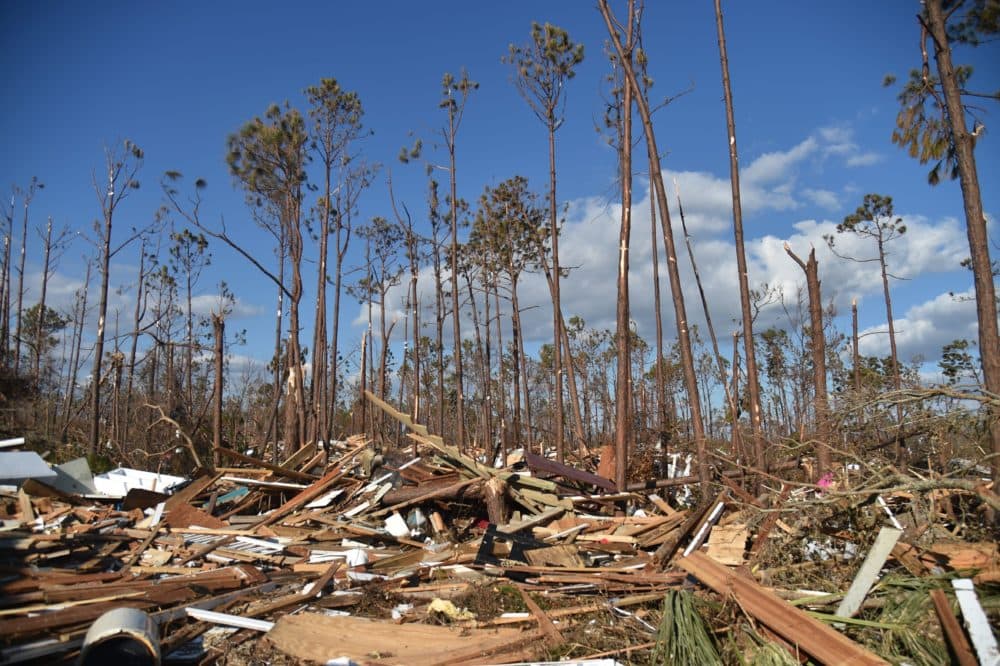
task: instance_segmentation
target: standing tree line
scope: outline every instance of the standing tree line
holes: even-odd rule
[[[421,142],[401,151],[400,162],[425,161],[429,194],[424,202],[396,201],[391,170],[366,158],[363,101],[332,78],[304,90],[305,109],[276,104],[241,125],[226,141],[228,169],[246,201],[248,218],[273,241],[264,256],[204,209],[205,182],[168,171],[161,179],[164,203],[145,224],[121,224],[121,211],[142,180],[143,150],[129,140],[109,149],[92,182],[100,216],[81,240],[87,249],[86,275],[70,307],[59,310],[48,303],[48,282],[73,244],[69,231],[33,220],[45,193],[39,178],[14,189],[5,215],[0,270],[0,359],[7,397],[32,396],[3,414],[7,430],[23,429],[92,456],[147,466],[189,465],[177,443],[184,434],[198,463],[211,464],[230,448],[282,460],[300,448],[363,430],[385,447],[403,444],[398,427],[367,407],[364,390],[395,403],[447,439],[492,461],[519,447],[597,468],[622,487],[645,451],[693,453],[698,476],[707,481],[720,457],[760,473],[780,462],[785,449],[815,457],[819,475],[832,467],[835,452],[854,441],[891,447],[895,464],[906,465],[933,437],[922,424],[935,407],[884,398],[920,386],[919,374],[898,355],[892,308],[892,242],[907,231],[888,196],[870,193],[825,241],[844,260],[878,263],[882,280],[890,356],[860,357],[856,322],[851,334],[838,333],[821,288],[816,251],[785,246],[790,259],[803,270],[805,290],[779,295],[748,271],[744,247],[736,124],[721,0],[714,0],[724,105],[719,115],[729,153],[740,326],[728,359],[721,353],[677,195],[688,256],[680,257],[660,159],[669,134],[656,124],[649,56],[643,46],[643,3],[627,0],[622,15],[600,0],[610,72],[604,130],[617,153],[620,200],[616,326],[598,330],[563,308],[561,285],[573,271],[561,262],[556,136],[565,119],[568,89],[585,50],[559,26],[533,23],[526,44],[512,45],[501,60],[510,66],[512,84],[545,130],[549,181],[537,189],[520,173],[485,188],[473,203],[458,197],[462,120],[475,110],[476,83],[465,70],[442,77],[439,134],[446,157],[439,163],[425,156]],[[931,183],[947,173],[961,182],[980,327],[978,341],[957,340],[944,348],[940,367],[950,382],[981,381],[985,407],[960,443],[987,441],[995,477],[1000,469],[1000,365],[994,275],[974,160],[975,108],[967,103],[969,70],[951,63],[952,44],[974,44],[997,31],[987,3],[926,0],[918,19],[923,61],[900,92],[901,112],[892,138],[922,162],[934,162]],[[194,307],[206,269],[219,252],[233,252],[273,285],[276,299],[273,356],[240,381],[227,383],[227,358],[242,336],[225,325],[237,297],[224,282],[207,316]],[[655,312],[661,318],[659,261],[664,260],[676,327],[672,342],[659,325],[652,345],[634,330],[630,314],[633,181],[638,172],[650,179]],[[533,355],[526,350],[525,310],[550,307],[553,337]],[[681,261],[691,262],[701,295],[706,331],[691,323],[680,274]],[[364,306],[368,324],[360,340],[344,339],[340,317],[345,294]],[[359,200],[384,174],[388,195],[385,214],[362,220]],[[545,277],[550,303],[525,302],[520,288],[531,273]],[[757,315],[777,297],[785,307],[787,326],[761,328]],[[113,271],[126,258],[138,266],[128,288],[112,294]],[[841,255],[842,234],[872,241],[870,256]],[[303,298],[308,282],[315,284],[311,332],[304,329]],[[28,252],[39,257],[38,287],[26,281]]]

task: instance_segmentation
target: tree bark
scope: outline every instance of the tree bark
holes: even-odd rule
[[[128,364],[128,373],[126,381],[125,404],[123,422],[127,424],[131,410],[132,396],[133,392],[139,333],[144,312],[145,290],[145,240],[143,240],[140,247],[140,259],[136,292],[136,300],[133,315],[133,329],[130,335],[130,346]]]
[[[43,336],[46,306],[46,302],[52,244],[52,219],[50,215],[47,222],[44,246],[44,252],[39,313],[35,334],[34,375],[35,384],[40,387],[41,379],[42,336]]]
[[[932,34],[934,38],[937,67],[943,90],[955,149],[965,212],[974,279],[979,327],[979,347],[985,388],[994,395],[1000,394],[1000,337],[998,333],[996,292],[993,278],[986,224],[974,152],[973,138],[967,130],[961,99],[961,95],[956,78],[940,0],[927,0],[925,4]],[[1000,482],[1000,411],[994,407],[988,415],[993,456],[991,463],[994,482]]]
[[[668,260],[668,267],[683,371],[691,415],[691,422],[698,459],[699,476],[702,480],[702,493],[709,493],[709,469],[699,395],[685,307],[669,213],[657,146],[648,102],[642,94],[637,94],[636,103],[642,123],[652,169],[651,177],[660,211],[661,224],[665,230],[664,237]],[[633,89],[639,90],[634,70],[625,55],[619,35],[614,26],[607,0],[599,0],[599,6],[611,40]]]
[[[815,254],[815,249],[811,249],[807,261],[803,262],[786,243],[784,247],[786,252],[802,269],[806,276],[810,315],[810,344],[813,367],[814,413],[818,441],[818,477],[822,475],[831,468],[831,460],[829,440],[828,402],[826,380],[826,364],[825,360],[826,346],[823,318],[820,282],[818,275],[818,264]]]
[[[24,201],[24,209],[18,275],[18,286],[15,333],[14,338],[14,374],[18,376],[20,369],[20,353],[22,341],[22,326],[24,283],[24,272],[26,257],[26,247],[29,212],[30,205],[37,186],[34,179],[25,194]]]
[[[745,254],[740,191],[738,153],[737,148],[734,112],[721,4],[721,0],[715,0],[715,10],[725,103],[730,161],[730,174],[733,208],[734,235],[737,260],[747,374],[747,385],[750,402],[750,419],[756,464],[759,469],[766,469],[766,464],[761,422],[760,388],[754,347],[752,315],[749,292],[747,263]]]
[[[860,393],[861,387],[861,370],[860,366],[861,362],[859,350],[859,338],[858,315],[857,298],[852,298],[852,351],[853,373],[853,384],[855,393]]]
[[[623,489],[626,485],[629,450],[631,442],[631,425],[633,418],[631,395],[631,375],[629,289],[629,251],[631,228],[632,188],[632,100],[634,92],[630,81],[626,77],[622,83],[619,146],[619,166],[621,190],[621,214],[618,255],[616,324],[616,355],[617,365],[614,464],[616,486]],[[625,53],[630,68],[634,45],[633,32],[636,18],[634,0],[628,1]]]
[[[99,288],[98,315],[98,324],[94,349],[94,356],[91,377],[92,388],[91,395],[91,413],[88,455],[94,456],[98,449],[100,437],[100,407],[102,358],[104,346],[105,328],[105,321],[107,309],[110,267],[110,251],[113,216],[113,206],[106,208],[104,215],[104,227],[100,258],[101,283]]]
[[[464,382],[461,334],[458,267],[458,210],[456,168],[455,141],[457,130],[454,111],[450,106],[448,146],[450,177],[451,241],[450,265],[452,313],[453,325],[453,359],[455,374],[456,406],[456,429],[455,434],[456,444],[461,452],[465,447],[465,416],[463,386]]]
[[[212,318],[214,341],[215,384],[213,398],[213,461],[215,465],[219,465],[219,449],[223,446],[222,427],[224,381],[224,332],[225,324],[224,317],[220,314],[213,313]]]
[[[894,388],[897,392],[901,390],[901,370],[898,356],[888,274],[883,241],[880,234],[878,241],[878,250],[884,299],[886,308],[889,341],[893,375],[892,374]],[[905,467],[907,455],[902,440],[897,437],[894,448],[896,463],[901,468]],[[903,426],[903,411],[902,404],[897,402],[896,407],[897,433]]]

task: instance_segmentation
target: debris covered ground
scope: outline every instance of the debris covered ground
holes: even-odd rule
[[[695,484],[665,478],[641,490],[618,490],[608,479],[526,452],[496,468],[416,427],[409,435],[412,447],[377,456],[364,436],[333,443],[326,452],[309,446],[280,462],[222,450],[224,465],[168,489],[138,482],[119,499],[96,499],[85,490],[69,492],[53,478],[27,480],[1,495],[0,663],[69,663],[96,654],[98,619],[113,609],[140,609],[151,621],[150,651],[167,663],[279,664],[310,663],[440,665],[559,661],[581,664],[999,663],[994,632],[1000,612],[1000,566],[995,527],[1000,498],[976,474],[879,473],[848,466],[811,484],[801,469],[747,479],[721,474],[707,498]],[[383,403],[383,411],[407,421]]]

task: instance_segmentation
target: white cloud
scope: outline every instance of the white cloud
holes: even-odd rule
[[[870,152],[865,152],[852,155],[849,156],[846,161],[846,165],[851,167],[860,166],[870,166],[882,161],[883,157],[881,154]]]
[[[881,154],[871,151],[864,151],[854,140],[853,129],[845,125],[836,125],[821,128],[817,131],[817,135],[823,143],[822,151],[824,155],[843,158],[845,166],[852,167],[870,166],[884,159]]]
[[[840,205],[839,198],[836,193],[829,190],[822,189],[804,188],[802,192],[804,197],[816,206],[827,209],[837,209]]]
[[[931,299],[910,307],[902,318],[895,318],[894,324],[898,351],[902,361],[908,361],[914,358],[933,359],[938,357],[944,345],[956,339],[977,340],[978,326],[973,289],[957,294],[941,293]],[[888,328],[884,325],[869,328],[859,334],[861,352],[866,355],[889,356]]]
[[[834,235],[839,253],[866,258],[876,255],[873,244],[853,235],[837,235],[835,220],[802,216],[781,234],[762,232],[758,220],[796,209],[836,210],[849,189],[818,188],[800,184],[807,161],[856,156],[847,127],[824,128],[786,151],[770,152],[752,161],[742,182],[743,210],[748,232],[746,247],[751,287],[766,283],[782,291],[785,308],[779,303],[762,311],[757,326],[797,326],[796,300],[805,283],[802,269],[784,252],[785,241],[804,259],[814,247],[818,257],[824,301],[847,313],[852,299],[871,299],[871,305],[863,310],[868,320],[879,320],[882,286],[878,262],[856,263],[837,258],[828,248],[823,236]],[[614,328],[620,206],[593,196],[571,202],[560,243],[561,264],[571,270],[561,283],[564,316],[581,316],[592,329]],[[667,189],[674,178],[679,182],[687,225],[694,239],[694,251],[716,332],[723,337],[737,327],[740,308],[733,240],[730,184],[727,177],[700,171],[666,171]],[[966,285],[968,279],[958,266],[968,251],[964,231],[956,219],[935,220],[903,213],[909,231],[889,245],[889,271],[903,278],[952,273],[947,279]],[[636,184],[630,251],[631,316],[642,336],[652,343],[655,327],[652,291],[649,195]],[[926,324],[948,316],[917,308],[906,311],[900,330],[908,357],[918,352],[932,358],[943,344],[958,336],[970,322],[962,305],[945,324]],[[526,344],[552,340],[551,298],[543,274],[523,274],[519,291]],[[671,201],[671,214],[688,319],[707,337],[700,299],[689,261],[675,204]],[[657,231],[663,323],[668,342],[675,337],[672,303],[660,226]],[[430,266],[419,276],[424,325],[433,326],[434,285]],[[891,285],[900,310],[915,298],[926,298],[909,281],[895,280]],[[405,285],[395,289],[388,302],[403,304]],[[471,318],[465,314],[462,333],[472,335]],[[366,324],[363,307],[354,323]],[[866,345],[877,345],[879,336],[868,336]],[[504,303],[505,319],[509,324],[509,304]],[[450,338],[450,320],[445,327],[445,338]],[[399,325],[393,339],[401,340]]]
[[[222,301],[219,294],[203,294],[192,297],[192,310],[196,316],[206,316],[212,313],[219,312],[223,306],[228,306],[229,304]],[[228,317],[230,319],[246,318],[258,316],[264,313],[264,308],[258,305],[248,303],[237,296],[235,304],[232,305],[232,310]]]
[[[777,151],[763,154],[753,160],[749,166],[740,175],[752,184],[763,185],[783,179],[787,176],[792,167],[814,153],[819,146],[819,142],[813,137],[809,137],[787,151]]]

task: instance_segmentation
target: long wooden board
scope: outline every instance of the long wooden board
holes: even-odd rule
[[[686,557],[675,559],[676,564],[693,575],[704,584],[725,597],[734,596],[744,610],[751,614],[779,635],[823,664],[854,665],[888,665],[886,661],[852,641],[834,629],[813,618],[752,581],[742,577],[697,550]]]

